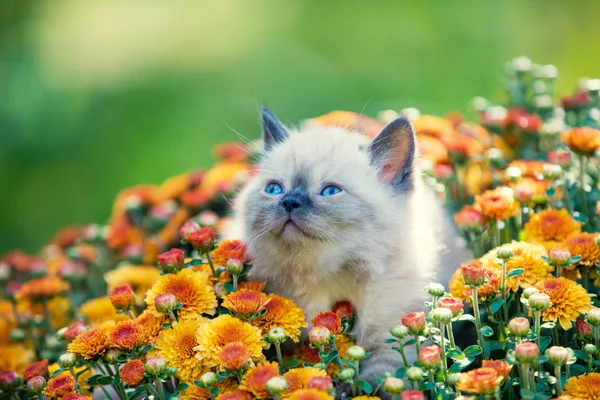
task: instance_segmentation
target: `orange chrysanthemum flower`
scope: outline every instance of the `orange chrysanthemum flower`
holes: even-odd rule
[[[328,329],[330,333],[334,335],[340,333],[342,329],[341,324],[341,319],[338,314],[332,311],[327,311],[325,312],[320,312],[311,320],[312,326],[317,327],[324,327]]]
[[[243,264],[249,264],[250,260],[246,253],[247,253],[247,249],[246,245],[241,242],[237,240],[225,240],[219,244],[218,248],[212,251],[210,255],[215,266],[225,267],[228,260],[231,259],[237,259],[241,260]]]
[[[107,321],[122,321],[130,319],[127,315],[117,313],[108,296],[92,299],[83,304],[79,309],[79,313],[84,316],[90,325],[97,325]]]
[[[251,400],[253,396],[249,393],[238,389],[239,390],[235,390],[225,393],[221,394],[217,396],[216,400]]]
[[[163,358],[169,366],[177,368],[177,376],[184,382],[192,382],[200,377],[206,371],[206,367],[196,359],[196,352],[195,348],[198,344],[199,335],[197,336],[198,327],[205,322],[201,319],[192,319],[182,320],[173,324],[173,329],[166,329],[161,331],[155,342],[155,353]]]
[[[81,390],[82,394],[92,394],[89,386],[86,381],[94,374],[92,372],[87,366],[83,365],[78,367],[74,367],[74,370],[77,376],[78,374],[77,382],[79,383]],[[49,366],[49,372],[51,376],[57,371],[62,368],[57,364],[59,363],[54,363]],[[70,375],[70,371],[66,371],[59,373],[61,374]]]
[[[515,167],[520,169],[523,177],[535,177],[541,175],[543,171],[543,167],[546,162],[538,160],[518,159],[520,160],[515,160],[509,163],[508,167]]]
[[[156,266],[146,265],[125,265],[106,273],[104,277],[110,290],[119,285],[129,284],[133,289],[139,299],[143,299],[146,293],[160,277],[160,271]]]
[[[554,268],[541,258],[547,256],[547,251],[543,246],[522,242],[512,242],[501,247],[507,247],[513,250],[514,256],[506,262],[507,273],[515,269],[520,268],[524,270],[523,274],[515,277],[507,278],[506,283],[507,289],[514,292],[521,288],[525,288],[530,287],[542,280],[550,277],[550,273]],[[497,262],[497,258],[496,254],[499,249],[495,248],[480,258],[484,268],[491,270],[495,269],[501,272],[502,268]]]
[[[433,164],[444,163],[448,161],[448,154],[445,146],[442,141],[436,138],[424,135],[421,135],[418,139],[418,147],[421,158],[431,161]]]
[[[486,278],[486,284],[479,286],[477,291],[478,297],[481,301],[486,301],[488,298],[493,297],[500,292],[501,279],[502,275],[500,271],[495,268],[489,269],[484,266],[484,271]],[[471,303],[472,290],[469,285],[465,284],[463,281],[463,273],[462,268],[458,268],[452,277],[449,283],[449,286],[452,296],[459,298],[466,302]],[[476,263],[481,264],[481,260],[476,260],[471,263]]]
[[[222,306],[230,311],[234,315],[240,318],[245,319],[254,317],[265,311],[267,305],[271,299],[267,297],[267,295],[259,291],[245,289],[241,289],[231,293],[223,298]]]
[[[143,312],[137,317],[135,321],[139,324],[140,328],[140,343],[144,346],[146,346],[153,343],[158,335],[162,329],[162,324],[166,323],[169,319],[168,314],[162,314],[159,316],[154,315],[147,310]]]
[[[580,256],[582,257],[577,265],[581,266],[590,267],[594,266],[600,259],[600,246],[594,241],[598,235],[597,233],[581,233],[572,237],[565,242],[566,247],[572,256]]]
[[[242,282],[238,284],[238,288],[239,290],[244,289],[252,290],[260,292],[263,292],[266,286],[266,282],[260,281],[254,281],[250,281]]]
[[[62,397],[62,400],[93,400],[93,397],[80,394],[75,392],[70,392],[72,393],[67,393],[66,395]]]
[[[311,367],[304,367],[288,370],[284,375],[284,377],[287,381],[289,385],[287,390],[282,394],[282,398],[289,398],[293,392],[302,389],[306,389],[309,382],[311,378],[316,377],[326,377],[327,375],[326,371],[317,368]]]
[[[142,361],[136,359],[130,360],[121,368],[119,375],[121,379],[125,383],[130,386],[137,386],[141,383],[144,378],[145,367]]]
[[[488,218],[492,220],[505,220],[515,215],[519,209],[518,203],[515,201],[512,189],[505,187],[500,187],[495,189],[487,191],[476,197],[475,206]]]
[[[272,378],[279,375],[279,368],[276,362],[261,364],[249,369],[244,376],[240,384],[240,389],[250,392],[255,397],[258,399],[267,399],[272,397],[268,390],[264,387],[267,381]]]
[[[491,394],[496,392],[499,388],[500,383],[506,378],[500,374],[493,368],[482,367],[477,369],[463,373],[457,385],[457,389],[469,393],[478,395]]]
[[[106,322],[104,323],[81,333],[69,344],[67,348],[69,352],[72,352],[85,359],[91,359],[102,356],[107,349],[109,348],[110,344],[109,334],[114,326],[114,322]]]
[[[524,231],[528,242],[543,245],[548,251],[555,247],[559,246],[563,242],[581,232],[581,224],[573,219],[570,215],[567,210],[563,209],[558,210],[554,209],[550,209],[541,211],[532,216],[528,222],[524,226]]]
[[[293,301],[274,294],[269,294],[268,297],[270,300],[266,307],[267,311],[265,315],[252,321],[253,325],[258,326],[261,330],[264,337],[273,328],[280,328],[284,329],[287,335],[295,342],[299,342],[300,329],[308,326],[305,320],[305,315],[302,309],[297,306]]]
[[[578,128],[572,128],[565,131],[560,134],[560,139],[572,150],[577,153],[585,155],[591,155],[600,148],[600,130],[587,127],[582,127]]]
[[[498,360],[484,360],[482,366],[482,367],[494,369],[498,374],[500,376],[507,378],[513,366],[508,363],[509,362]]]
[[[201,388],[192,383],[184,390],[181,392],[179,396],[182,400],[207,400],[211,399],[211,395],[207,389]],[[221,395],[232,392],[237,389],[237,380],[230,378],[226,378],[219,383],[215,386],[220,389],[220,393]]]
[[[226,345],[233,342],[240,342],[246,347],[250,354],[250,358],[256,362],[263,360],[262,348],[263,342],[261,333],[259,329],[243,321],[226,314],[224,314],[199,326],[197,334],[198,344],[194,349],[197,352],[196,357],[204,365],[208,367],[213,367],[219,365],[219,354]]]
[[[566,330],[572,328],[572,323],[579,316],[590,310],[592,304],[590,296],[584,288],[575,282],[560,276],[559,278],[550,278],[538,283],[536,287],[540,292],[548,294],[552,303],[551,307],[541,312],[542,320],[547,321],[555,322],[558,320],[562,328]]]
[[[23,371],[23,377],[24,381],[28,380],[35,376],[40,376],[45,377],[49,374],[48,367],[48,361],[49,360],[45,359],[31,364]]]
[[[430,115],[422,115],[412,122],[416,135],[428,135],[439,139],[444,140],[451,136],[456,132],[451,121],[441,117]]]
[[[594,400],[600,398],[600,373],[591,372],[586,375],[581,375],[569,378],[566,383],[564,388],[563,395],[568,396],[572,396],[572,398],[579,400]]]
[[[219,354],[219,362],[222,367],[226,370],[231,371],[237,371],[241,369],[247,365],[250,358],[250,352],[243,343],[239,342],[233,342],[227,344],[223,346]]]
[[[68,394],[76,391],[76,382],[74,377],[70,374],[60,374],[55,376],[49,380],[45,389],[44,392],[45,395],[51,398],[57,398],[59,399]]]
[[[514,196],[517,201],[524,203],[528,203],[532,202],[538,204],[542,204],[548,201],[546,190],[549,188],[550,182],[546,180],[540,180],[528,177],[524,177],[517,182],[511,183],[510,187],[513,191]]]
[[[330,395],[325,392],[315,389],[300,389],[291,394],[289,397],[290,400],[333,400],[334,398]]]
[[[47,276],[31,280],[23,284],[19,289],[15,295],[15,297],[18,301],[27,300],[34,301],[34,302],[46,300],[63,293],[67,291],[69,287],[68,283],[56,276]]]
[[[130,351],[136,348],[141,342],[141,326],[135,321],[128,320],[117,323],[111,331],[109,335],[109,339],[112,347],[115,347],[124,350]]]
[[[213,315],[214,311],[217,306],[217,299],[210,283],[208,274],[187,269],[183,269],[175,274],[169,274],[162,276],[148,292],[146,296],[146,302],[148,306],[148,310],[157,316],[160,315],[155,306],[154,300],[159,294],[172,293],[183,306],[178,310],[178,314],[181,319],[194,318],[199,314],[206,314]]]

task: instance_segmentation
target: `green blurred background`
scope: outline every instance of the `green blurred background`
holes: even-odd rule
[[[580,76],[600,76],[600,54],[598,50],[600,2],[596,1],[369,1],[163,1],[153,0],[7,1],[0,2],[0,253],[16,246],[33,252],[62,225],[106,221],[115,194],[122,188],[140,183],[157,183],[174,174],[212,165],[211,147],[217,142],[237,139],[233,129],[250,138],[259,136],[258,107],[265,102],[284,122],[293,122],[338,108],[374,115],[381,109],[415,106],[427,113],[444,113],[449,110],[469,111],[468,102],[474,95],[495,98],[505,61],[524,54],[536,62],[556,64],[560,72],[558,90],[571,91]]]

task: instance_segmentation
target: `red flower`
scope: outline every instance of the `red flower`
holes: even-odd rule
[[[401,396],[401,400],[423,400],[425,399],[424,394],[422,391],[414,390],[406,390],[402,392]]]
[[[569,111],[570,110],[576,111],[585,108],[591,100],[590,95],[586,91],[582,91],[574,94],[570,96],[561,97],[561,102],[564,109]]]
[[[204,253],[211,250],[214,243],[215,237],[214,229],[207,227],[201,228],[187,235],[186,240],[199,252]]]
[[[441,358],[441,348],[435,344],[430,346],[426,346],[422,347],[418,355],[418,360],[420,364],[429,369],[433,369],[439,365]]]
[[[413,335],[417,335],[421,333],[425,330],[426,324],[426,317],[424,312],[411,312],[401,318],[402,324],[409,328]]]
[[[170,272],[174,272],[179,270],[183,268],[184,264],[184,251],[178,248],[174,248],[159,255],[158,256],[159,264],[165,271]]]
[[[439,299],[437,303],[437,307],[446,308],[452,311],[453,317],[456,317],[460,313],[463,308],[463,301],[457,298],[453,297],[443,297]]]
[[[47,377],[49,372],[48,369],[48,360],[44,358],[44,360],[33,363],[26,368],[23,372],[23,379],[27,381],[33,377],[38,376]]]
[[[130,285],[128,284],[124,284],[116,286],[110,290],[109,295],[111,302],[115,308],[119,312],[123,312],[128,311],[132,307],[135,300],[135,295]]]
[[[186,239],[189,234],[196,231],[201,228],[199,224],[197,222],[193,221],[188,221],[181,226],[180,231],[180,237],[183,241],[187,243]]]
[[[315,389],[330,393],[333,389],[333,385],[331,377],[327,376],[328,377],[323,377],[315,376],[308,381],[307,388],[310,389]]]
[[[343,300],[345,301],[340,301],[336,302],[334,306],[332,311],[336,313],[339,316],[343,323],[351,323],[355,318],[355,313],[352,305],[349,301]]]
[[[466,285],[480,286],[485,283],[485,270],[480,262],[475,262],[471,263],[460,266],[463,274],[463,280]]]
[[[327,311],[318,313],[311,321],[311,322],[314,327],[324,327],[328,329],[330,333],[334,335],[340,333],[342,329],[341,324],[341,320],[340,316],[336,313],[332,311]]]
[[[576,320],[576,326],[578,331],[580,335],[586,338],[591,338],[593,337],[592,326],[585,321],[585,317],[578,317]]]
[[[541,119],[538,115],[524,113],[516,118],[515,123],[523,132],[530,133],[538,133],[543,123]]]
[[[486,220],[482,213],[477,209],[473,206],[467,205],[457,212],[454,217],[456,225],[462,230],[467,231],[473,230],[481,228],[486,224]]]
[[[82,321],[77,321],[69,325],[67,329],[63,334],[63,338],[68,342],[72,341],[77,336],[81,333],[87,329]]]
[[[119,375],[121,379],[125,383],[130,386],[135,386],[139,385],[144,378],[145,367],[141,360],[129,360],[122,368]]]
[[[439,180],[443,181],[449,179],[453,174],[453,170],[452,166],[445,164],[436,164],[434,167],[434,177]]]

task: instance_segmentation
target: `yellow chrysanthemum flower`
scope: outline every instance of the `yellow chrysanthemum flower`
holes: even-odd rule
[[[143,312],[134,320],[138,323],[141,328],[140,333],[140,337],[142,345],[146,346],[153,343],[158,335],[162,329],[162,324],[168,322],[169,318],[166,314],[161,314],[160,316],[156,316],[147,310]]]
[[[254,397],[261,400],[273,397],[265,387],[266,382],[270,379],[279,375],[279,368],[278,363],[274,362],[257,365],[249,369],[244,376],[240,384],[240,389],[250,392]]]
[[[106,273],[104,277],[107,283],[109,290],[119,285],[128,284],[130,285],[140,300],[143,300],[147,291],[153,286],[160,277],[160,273],[157,267],[149,265],[126,265]]]
[[[113,321],[109,321],[85,331],[81,333],[68,345],[67,350],[87,360],[102,356],[106,350],[110,347],[110,341],[109,336],[115,324]]]
[[[108,296],[104,296],[104,297],[92,299],[83,304],[79,309],[79,313],[85,317],[89,325],[93,326],[96,325],[101,324],[107,321],[121,321],[128,320],[129,316],[117,313]]]
[[[333,400],[334,398],[330,395],[323,391],[315,389],[300,389],[291,394],[289,397],[290,400]]]
[[[258,362],[264,359],[262,352],[263,342],[261,333],[259,329],[226,313],[199,326],[197,334],[198,345],[194,348],[197,352],[196,357],[202,364],[208,367],[214,367],[219,365],[219,355],[223,347],[230,343],[239,342],[246,346],[250,354],[251,360]]]
[[[552,303],[551,307],[541,312],[542,320],[547,321],[555,322],[558,320],[562,328],[566,330],[572,328],[572,321],[575,321],[577,317],[589,311],[592,305],[590,296],[584,288],[575,282],[565,278],[562,277],[558,278],[550,278],[538,283],[536,287],[540,292],[545,293],[549,296]]]
[[[266,306],[267,311],[265,315],[252,321],[253,325],[258,326],[261,330],[264,337],[273,328],[280,328],[284,329],[286,333],[294,342],[298,342],[301,331],[301,328],[309,326],[305,320],[305,315],[302,309],[297,306],[292,300],[274,294],[270,294],[266,297],[270,300]]]
[[[540,281],[549,277],[553,268],[541,258],[547,256],[547,251],[543,246],[522,242],[514,242],[501,246],[511,248],[515,255],[506,262],[507,273],[518,268],[522,268],[524,273],[515,277],[508,278],[506,282],[507,289],[514,292],[521,288],[531,287]],[[501,272],[502,268],[498,263],[496,254],[499,248],[495,248],[489,252],[480,259],[485,269],[495,269]]]
[[[91,393],[90,389],[86,381],[89,378],[93,375],[92,370],[88,369],[87,371],[83,372],[87,367],[85,366],[78,367],[74,367],[75,374],[81,373],[78,378],[78,382],[82,390],[82,394],[86,395]],[[61,368],[57,363],[55,363],[48,366],[48,370],[51,376],[56,371]],[[70,372],[66,371],[61,374],[70,374]]]
[[[572,237],[565,242],[566,247],[572,256],[580,256],[583,258],[576,264],[579,266],[591,267],[600,261],[600,246],[594,241],[598,237],[598,233],[581,233]]]
[[[505,187],[499,187],[495,189],[486,191],[475,198],[475,205],[489,220],[505,220],[515,215],[519,211],[519,207],[514,197],[512,189]]]
[[[207,366],[196,359],[196,352],[195,348],[199,343],[197,333],[199,326],[204,325],[204,320],[200,318],[190,318],[185,320],[181,320],[173,324],[172,329],[165,329],[161,331],[156,340],[154,346],[154,353],[163,357],[169,366],[177,368],[177,375],[181,381],[193,384],[193,381],[199,378],[203,373],[207,371]]]
[[[284,375],[284,377],[287,381],[289,385],[287,390],[280,396],[284,399],[289,399],[293,392],[298,391],[296,390],[306,389],[309,382],[311,378],[316,377],[327,377],[327,372],[323,370],[317,368],[311,367],[303,367],[289,370]]]
[[[578,400],[595,400],[600,398],[600,373],[591,372],[587,375],[582,375],[569,378],[566,383],[564,388],[563,395],[572,397]]]
[[[211,399],[210,393],[207,389],[201,388],[192,383],[190,383],[188,387],[180,393],[178,397],[184,400],[207,400]],[[238,389],[238,385],[236,381],[232,378],[226,378],[220,382],[216,385],[220,390],[219,395],[231,392]]]
[[[259,314],[265,310],[267,305],[270,301],[266,294],[258,291],[243,289],[239,289],[239,290],[231,293],[223,297],[223,301],[222,306],[230,311],[234,315],[245,319]]]
[[[13,307],[11,302],[7,300],[0,300],[0,346],[9,344],[11,340],[10,335],[13,329],[16,328],[16,324],[13,311]]]
[[[20,344],[11,344],[0,346],[0,367],[0,371],[12,370],[20,373],[29,365],[34,361],[35,355],[33,349],[24,346]]]
[[[524,230],[527,242],[543,245],[548,251],[558,246],[563,242],[581,232],[581,224],[573,219],[570,215],[567,210],[563,209],[558,210],[554,209],[550,209],[541,211],[532,216],[528,222],[524,226]]]
[[[157,316],[161,314],[156,309],[154,301],[155,297],[161,294],[168,293],[172,293],[183,306],[178,310],[178,315],[181,319],[192,318],[196,318],[200,314],[206,314],[213,315],[218,303],[214,292],[209,280],[209,275],[202,272],[184,269],[174,274],[168,274],[161,277],[152,287],[148,292],[146,296],[146,302],[149,311]]]
[[[504,380],[504,376],[499,375],[497,371],[493,368],[481,367],[462,374],[460,379],[457,385],[457,389],[469,393],[479,395],[487,395],[495,393],[499,388],[500,383]]]

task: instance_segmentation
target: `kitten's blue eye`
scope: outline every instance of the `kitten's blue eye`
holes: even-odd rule
[[[332,196],[341,192],[342,192],[342,189],[334,185],[330,185],[323,188],[323,189],[320,194],[322,195],[320,196]]]
[[[283,188],[280,184],[276,183],[271,183],[267,185],[264,192],[270,195],[278,195],[283,193]]]

